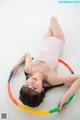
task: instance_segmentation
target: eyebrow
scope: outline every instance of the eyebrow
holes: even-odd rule
[[[38,92],[33,88],[31,88],[34,92]],[[28,86],[22,85],[26,88],[29,88]]]

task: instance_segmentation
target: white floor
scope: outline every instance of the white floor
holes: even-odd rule
[[[76,93],[75,97],[71,103],[69,105],[65,111],[60,114],[56,113],[51,114],[47,115],[33,115],[25,112],[16,107],[12,102],[9,97],[7,91],[7,82],[10,70],[16,63],[21,56],[27,51],[31,53],[31,55],[35,57],[39,50],[42,42],[42,39],[46,31],[49,24],[50,17],[52,16],[56,16],[64,32],[66,40],[66,43],[64,48],[64,52],[62,56],[62,60],[63,58],[73,69],[76,74],[80,74],[80,4],[59,4],[57,0],[13,0],[15,1],[8,0],[7,1],[3,0],[5,1],[0,1],[0,120],[3,113],[7,113],[7,120],[59,120],[80,120],[80,90]],[[67,90],[69,88],[66,86],[58,88],[52,90],[47,93],[43,103],[38,107],[36,108],[39,109],[51,109],[55,107],[57,107],[57,103]],[[18,100],[18,94],[20,87],[24,81],[24,76],[22,71],[21,74],[19,74],[14,78],[12,86],[13,90],[13,94],[14,94],[17,100]],[[66,74],[67,70],[60,63],[59,68],[59,73],[62,74]]]

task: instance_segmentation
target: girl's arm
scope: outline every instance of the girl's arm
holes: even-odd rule
[[[80,88],[80,77],[75,81],[74,82],[69,89],[62,98],[59,102],[58,105],[61,111],[62,108],[62,105],[66,102],[67,102],[70,97]]]
[[[15,75],[18,69],[20,64],[26,60],[26,62],[31,62],[32,60],[32,59],[29,53],[24,54],[22,57],[21,57],[17,63],[13,68],[11,71],[12,72],[13,70],[13,75]]]
[[[49,80],[49,83],[52,85],[56,85],[64,83],[66,84],[67,83],[73,83],[70,88],[65,94],[60,101],[59,100],[58,106],[60,110],[63,110],[62,107],[63,104],[68,101],[69,98],[79,89],[80,85],[80,75],[68,75],[62,76],[58,76],[55,74],[53,74],[54,78]]]
[[[53,74],[52,77],[53,75],[52,79],[49,79],[48,82],[52,85],[56,85],[66,83],[64,84],[68,83],[72,83],[77,79],[80,77],[80,75],[76,75],[72,74],[71,75],[67,75],[63,76],[65,75],[61,76],[57,76],[54,72]]]
[[[30,53],[25,53],[19,60],[16,65],[18,66],[23,62],[26,60],[28,61],[26,62],[30,62],[32,59],[30,55]]]

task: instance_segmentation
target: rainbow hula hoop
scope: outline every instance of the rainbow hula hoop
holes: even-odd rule
[[[10,98],[15,105],[24,111],[32,114],[48,114],[52,113],[57,112],[59,111],[59,107],[49,110],[36,110],[30,109],[24,106],[17,102],[18,101],[14,98],[10,89],[11,87],[10,83],[12,78],[13,73],[14,72],[10,73],[8,80],[7,89],[8,87],[8,93]],[[73,70],[71,68],[67,63],[60,59],[59,58],[59,62],[60,62],[65,66],[66,66],[69,71],[72,73],[70,74],[74,74]],[[73,95],[69,98],[68,103],[67,101],[64,105],[63,103],[63,108],[66,104],[67,106],[72,100],[75,94]],[[21,64],[21,65],[25,63],[24,62],[22,63]]]

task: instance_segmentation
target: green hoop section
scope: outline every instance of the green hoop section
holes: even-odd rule
[[[8,93],[10,98],[15,105],[24,111],[32,114],[48,114],[52,113],[57,112],[59,111],[59,107],[51,109],[52,110],[36,110],[30,109],[24,106],[17,102],[17,100],[13,97],[10,87],[11,89],[11,84],[10,83],[12,79],[13,72],[11,73],[10,74],[8,80],[7,89],[8,87]],[[65,67],[66,65],[66,68],[72,73],[70,74],[74,74],[73,70],[71,68],[67,63],[60,59],[59,58],[59,62],[62,63]],[[69,98],[68,103],[67,101],[64,105],[63,103],[63,108],[66,104],[67,106],[72,100],[75,94],[73,95]],[[19,65],[21,66],[26,62],[24,62]],[[33,59],[33,58],[32,57],[32,59]]]

